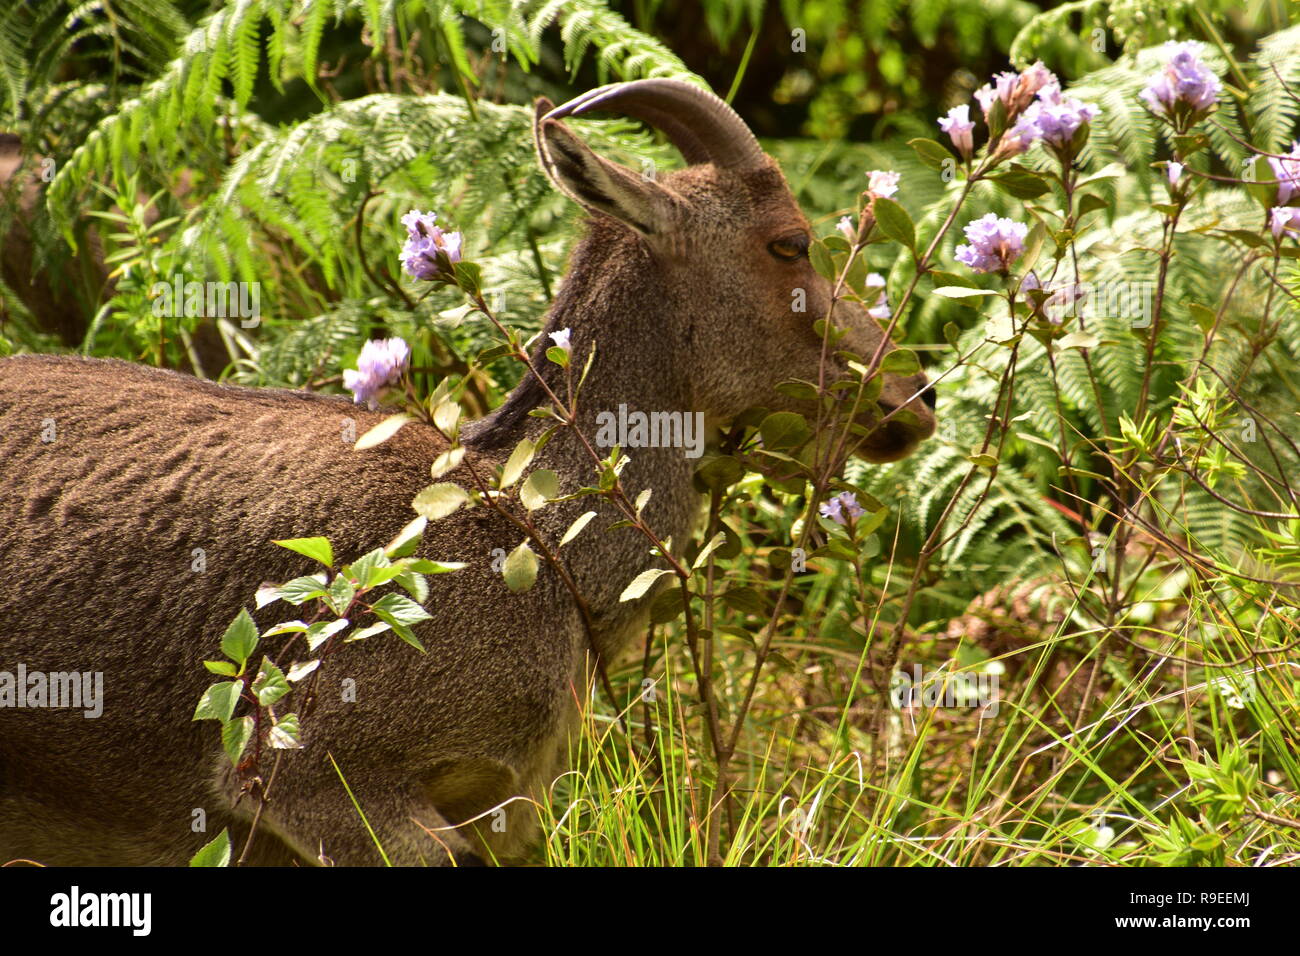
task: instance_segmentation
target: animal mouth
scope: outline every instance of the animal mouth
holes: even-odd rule
[[[873,417],[873,424],[878,422],[859,447],[857,454],[874,463],[887,463],[900,460],[911,454],[923,440],[933,434],[935,427],[933,421],[925,422],[905,408],[901,410],[891,403],[882,400],[877,402],[879,417]]]

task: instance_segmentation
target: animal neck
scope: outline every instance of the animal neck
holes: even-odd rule
[[[699,506],[690,481],[704,440],[704,419],[693,406],[688,357],[657,262],[625,228],[594,221],[587,236],[575,250],[567,279],[550,312],[531,359],[537,375],[529,372],[498,410],[466,431],[466,444],[474,451],[504,457],[524,438],[536,439],[555,421],[527,414],[551,402],[547,389],[568,403],[570,382],[576,387],[594,343],[596,356],[578,397],[578,430],[602,458],[618,443],[629,460],[620,479],[632,501],[647,487],[653,490],[643,516],[660,540],[671,537],[675,551],[688,541]],[[617,634],[634,609],[617,600],[623,588],[640,571],[656,565],[644,536],[633,529],[604,530],[622,516],[601,499],[591,496],[549,506],[537,515],[554,543],[584,511],[596,510],[599,516],[565,551],[565,559],[602,632]],[[534,463],[557,472],[563,494],[596,484],[597,472],[589,450],[573,429],[560,427]],[[570,329],[572,362],[567,371],[546,358],[551,332]]]

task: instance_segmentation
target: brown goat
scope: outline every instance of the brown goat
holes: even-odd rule
[[[387,542],[413,518],[411,503],[445,444],[432,427],[410,423],[384,444],[360,452],[342,438],[349,420],[360,434],[385,417],[331,396],[224,386],[123,362],[26,355],[0,361],[0,671],[103,672],[103,715],[88,722],[79,710],[0,710],[0,861],[22,856],[51,864],[182,864],[223,826],[247,833],[248,800],[234,808],[235,782],[211,723],[191,720],[221,633],[263,580],[283,581],[314,570],[308,559],[273,545],[271,540],[325,534],[345,561]],[[570,327],[575,357],[600,346],[582,395],[580,427],[592,436],[597,412],[618,409],[701,411],[714,426],[752,407],[810,411],[775,387],[789,377],[817,381],[823,348],[813,323],[831,304],[831,287],[808,262],[809,228],[776,165],[733,111],[713,95],[678,81],[648,80],[602,88],[559,108],[540,102],[534,129],[541,163],[556,185],[592,214],[547,321],[547,332]],[[532,590],[512,595],[493,566],[493,549],[514,549],[521,533],[490,510],[477,507],[429,524],[419,554],[469,563],[463,571],[431,577],[423,656],[390,635],[348,645],[329,664],[328,680],[354,680],[355,701],[325,692],[304,731],[305,749],[287,753],[254,843],[256,863],[329,859],[345,865],[378,865],[381,857],[330,762],[336,761],[391,862],[404,865],[519,854],[535,830],[535,812],[522,800],[508,804],[504,828],[445,830],[519,794],[541,796],[561,765],[584,683],[589,652],[579,610],[545,563]],[[554,542],[582,511],[595,507],[601,517],[565,551],[571,573],[591,609],[600,654],[610,656],[643,628],[648,601],[618,601],[625,584],[656,561],[634,530],[598,531],[617,519],[612,507],[585,497],[536,512],[543,536]],[[664,130],[691,165],[653,181],[594,155],[559,117],[615,108]],[[654,488],[644,515],[660,536],[688,542],[699,511],[691,461],[680,448],[633,448],[622,479],[631,494]],[[540,384],[530,377],[496,412],[466,429],[467,460],[488,474],[526,437],[536,438],[548,423],[526,413],[544,401]],[[902,458],[935,429],[925,378],[886,377],[879,404],[910,411],[874,431],[862,454],[877,462]],[[533,463],[561,475],[561,494],[590,482],[592,465],[573,433],[562,428]],[[848,332],[842,347],[870,356],[883,334],[861,307],[841,301],[834,321]],[[535,363],[562,393],[561,369],[545,361],[542,338]],[[283,618],[275,604],[255,615],[261,628]],[[796,288],[806,293],[806,311],[791,310]],[[193,571],[194,549],[203,549],[207,568]],[[463,469],[442,479],[472,485]],[[832,355],[831,374],[853,374]]]

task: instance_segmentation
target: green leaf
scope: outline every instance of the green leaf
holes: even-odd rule
[[[427,612],[421,605],[399,594],[394,593],[386,595],[371,605],[371,610],[378,614],[388,615],[382,619],[389,620],[389,616],[400,624],[411,625],[432,619],[432,615]]]
[[[244,687],[244,680],[217,683],[207,688],[204,692],[194,714],[193,720],[214,719],[224,723],[229,721]]]
[[[429,520],[437,520],[453,513],[469,500],[468,492],[455,483],[439,483],[428,486],[416,495],[412,502],[413,509],[419,514]]]
[[[434,461],[430,468],[431,478],[437,479],[458,467],[464,458],[466,450],[463,446],[456,446],[441,453]]]
[[[514,484],[531,462],[536,452],[535,443],[526,438],[517,444],[503,468],[499,488],[504,489]]]
[[[557,547],[562,547],[574,539],[598,513],[594,511],[588,511],[576,519],[570,526],[560,541]]]
[[[270,706],[290,692],[290,688],[281,669],[271,661],[264,659],[252,686],[253,691],[261,706]]]
[[[808,440],[811,435],[811,430],[803,416],[794,412],[776,412],[764,418],[759,430],[763,440],[764,447],[770,450],[790,449],[798,447]]]
[[[992,290],[959,286],[942,286],[933,290],[933,294],[948,298],[956,298],[994,296],[1001,294],[996,290]]]
[[[915,353],[908,349],[898,348],[887,353],[882,360],[881,368],[884,372],[899,375],[913,375],[919,373],[921,369],[919,361]]]
[[[916,242],[914,225],[910,216],[904,208],[894,200],[883,197],[878,197],[873,200],[873,205],[877,226],[886,236],[897,241],[910,250],[914,250]]]
[[[538,559],[525,539],[507,557],[503,566],[503,574],[506,585],[513,593],[522,593],[528,591],[535,583],[538,571]]]
[[[412,420],[411,416],[404,413],[398,413],[387,417],[379,423],[368,430],[357,440],[354,446],[354,450],[364,450],[380,445],[391,438],[408,422]]]
[[[702,548],[692,565],[692,570],[700,568],[708,561],[709,557],[714,551],[725,543],[727,539],[725,532],[720,531]]]
[[[268,743],[274,749],[301,749],[299,719],[297,713],[290,713],[282,716],[268,732]]]
[[[290,668],[286,675],[286,679],[291,683],[295,683],[314,672],[320,666],[321,662],[319,659],[312,659],[304,662],[295,662]],[[386,631],[387,627],[385,624],[384,628]]]
[[[426,517],[420,516],[408,523],[386,547],[384,552],[389,559],[399,559],[412,554],[418,548],[428,521]]]
[[[317,574],[294,579],[280,586],[279,590],[281,598],[294,605],[300,605],[309,600],[324,596],[326,583],[324,574]]]
[[[228,830],[224,829],[217,836],[198,851],[190,860],[188,866],[193,867],[228,867],[231,856],[231,845]]]
[[[720,455],[709,458],[696,470],[695,475],[704,485],[707,489],[720,490],[730,486],[744,477],[745,469],[737,458],[727,455]]]
[[[226,722],[223,726],[221,735],[223,748],[230,760],[232,765],[237,765],[248,742],[252,735],[254,727],[254,721],[252,717],[247,716]]]
[[[836,268],[833,256],[826,246],[822,242],[814,240],[810,245],[808,254],[810,263],[817,274],[829,281],[833,281],[836,276]]]
[[[642,597],[662,576],[674,573],[668,569],[650,569],[640,573],[624,590],[620,596],[620,602],[630,601]]]
[[[548,501],[558,495],[558,478],[555,472],[548,469],[537,469],[532,472],[521,487],[519,494],[521,502],[527,510],[532,511],[543,507]]]
[[[1013,166],[1004,172],[993,174],[988,177],[997,183],[1010,195],[1019,199],[1034,199],[1050,191],[1050,184],[1043,176],[1022,166]]]
[[[204,660],[204,666],[209,672],[223,676],[236,676],[239,672],[239,667],[228,661],[214,661]]]
[[[915,138],[908,141],[908,145],[914,149],[923,163],[931,168],[942,170],[946,164],[954,163],[954,158],[951,152],[941,144],[933,139],[923,138]]]
[[[448,573],[463,569],[468,566],[466,562],[446,562],[423,559],[412,559],[404,565],[407,570],[421,574],[435,574]]]
[[[276,540],[272,543],[308,557],[328,567],[333,567],[333,554],[331,545],[327,537],[307,537],[294,539]]]
[[[309,651],[314,651],[332,636],[349,626],[349,620],[345,618],[339,618],[333,621],[320,622],[310,625],[306,632],[306,640]]]

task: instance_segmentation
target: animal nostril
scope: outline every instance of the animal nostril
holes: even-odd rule
[[[932,386],[922,392],[921,397],[922,401],[932,410],[936,407],[937,398],[935,390]]]

